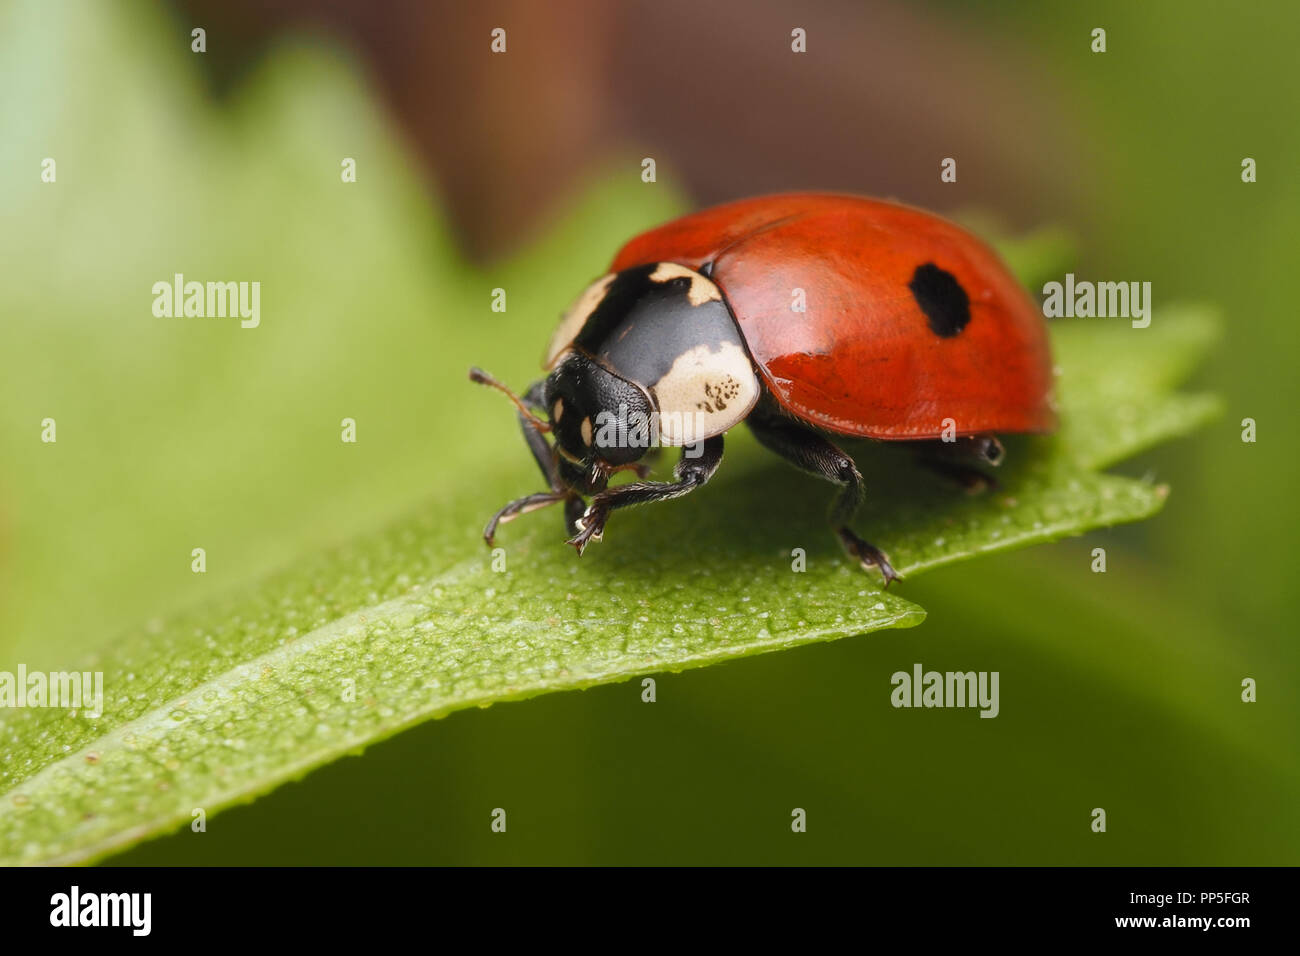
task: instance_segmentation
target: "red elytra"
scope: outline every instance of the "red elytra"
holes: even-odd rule
[[[682,217],[630,240],[612,261],[611,273],[652,262],[675,262],[696,271],[711,263],[710,279],[723,291],[766,388],[788,412],[832,432],[887,440],[939,438],[948,430],[959,435],[1050,431],[1056,424],[1051,402],[1052,366],[1045,323],[1026,293],[990,247],[956,225],[924,211],[889,202],[832,194],[787,194],[733,202]],[[919,268],[929,263],[953,277],[969,299],[969,320],[953,335],[936,334],[909,286]],[[803,290],[805,312],[792,310],[796,290]]]

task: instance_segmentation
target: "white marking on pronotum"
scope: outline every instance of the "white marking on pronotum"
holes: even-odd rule
[[[659,264],[650,277],[653,282],[664,283],[676,278],[686,277],[691,281],[687,295],[691,305],[698,306],[710,301],[720,301],[722,297],[718,287],[698,273],[675,263],[666,262]]]
[[[715,350],[706,345],[700,345],[680,355],[668,371],[653,387],[659,410],[660,443],[669,446],[684,446],[721,434],[744,419],[760,396],[759,380],[743,348],[735,343],[725,343]]]
[[[581,331],[587,320],[598,306],[616,275],[609,274],[597,280],[585,289],[574,303],[564,314],[549,343],[543,367],[549,371],[557,364],[560,357],[568,348]]]

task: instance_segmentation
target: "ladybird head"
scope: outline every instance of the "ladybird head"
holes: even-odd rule
[[[637,462],[654,441],[656,410],[652,399],[642,387],[619,376],[580,353],[571,352],[562,359],[544,382],[543,397],[553,435],[558,472],[565,485],[583,494],[591,494],[602,490],[613,473]]]

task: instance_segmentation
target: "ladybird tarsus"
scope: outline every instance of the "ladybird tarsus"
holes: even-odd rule
[[[501,524],[506,523],[522,514],[565,500],[568,495],[564,492],[549,491],[531,494],[508,503],[495,513],[485,527],[483,536],[488,548],[493,546],[497,527]]]
[[[605,521],[604,515],[594,514],[589,511],[576,521],[577,531],[566,543],[574,547],[580,557],[584,554],[586,546],[593,540],[602,540]]]
[[[700,447],[698,457],[689,457],[689,449],[684,449],[675,470],[676,481],[670,482],[639,481],[604,490],[595,496],[586,511],[577,521],[579,532],[568,541],[581,554],[590,540],[601,540],[605,526],[611,513],[620,508],[681,497],[703,486],[717,470],[723,455],[724,441],[721,435],[706,439]]]
[[[876,568],[880,571],[886,590],[892,582],[904,579],[892,566],[884,552],[859,537],[847,527],[841,527],[835,530],[846,552],[860,563],[864,569]]]

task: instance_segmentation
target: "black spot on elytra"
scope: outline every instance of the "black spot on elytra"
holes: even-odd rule
[[[970,320],[969,296],[952,274],[931,263],[926,263],[916,269],[908,286],[918,305],[926,316],[931,331],[938,336],[947,338],[957,336]]]

